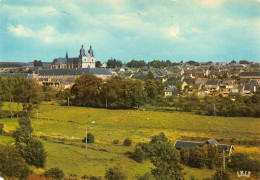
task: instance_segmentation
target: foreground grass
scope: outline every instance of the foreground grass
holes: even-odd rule
[[[135,176],[144,174],[150,171],[153,166],[149,161],[140,164],[126,157],[124,153],[128,151],[133,151],[133,147],[137,142],[149,142],[151,136],[164,132],[172,142],[183,137],[197,137],[214,138],[252,140],[254,139],[259,140],[260,134],[260,118],[248,118],[238,117],[234,118],[222,117],[201,116],[190,113],[173,111],[165,112],[125,110],[113,110],[78,107],[70,107],[53,105],[48,102],[39,107],[38,121],[35,109],[31,119],[34,133],[39,136],[49,137],[56,140],[52,142],[48,141],[44,141],[44,146],[48,154],[47,163],[47,168],[55,167],[59,167],[64,170],[67,174],[75,174],[79,177],[85,175],[92,176],[103,177],[107,169],[114,166],[120,166],[127,175],[129,179],[134,179]],[[215,171],[204,169],[202,170],[185,167],[184,171],[188,174],[184,177],[188,179],[193,176],[199,179],[210,177]],[[235,146],[235,152],[240,152],[247,153],[259,159],[259,147]],[[89,144],[88,156],[87,159],[84,144],[80,141],[85,137],[86,131],[86,127],[90,133],[94,134],[96,143],[94,144]],[[0,119],[5,125],[4,130],[8,132],[15,130],[17,123],[17,119],[4,118],[6,119]],[[133,140],[132,147],[125,147],[122,145],[125,138],[129,138]],[[0,136],[0,144],[5,144],[11,139],[10,137]],[[113,145],[112,142],[117,139],[119,140],[119,145]],[[5,103],[4,109],[9,109],[9,104]]]

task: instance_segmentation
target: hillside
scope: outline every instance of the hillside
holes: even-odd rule
[[[249,154],[254,158],[259,159],[259,146],[253,145],[248,146],[240,145],[238,143],[250,141],[259,143],[260,131],[260,118],[246,118],[238,117],[234,118],[222,117],[202,116],[184,112],[180,112],[169,109],[165,112],[155,111],[148,111],[144,109],[142,111],[134,110],[113,110],[78,107],[70,107],[54,105],[50,102],[46,102],[39,107],[38,122],[36,110],[34,111],[33,118],[31,119],[35,134],[39,136],[44,140],[44,144],[48,154],[47,163],[47,168],[55,167],[59,167],[64,170],[67,174],[75,174],[80,177],[84,175],[98,176],[102,177],[107,169],[119,164],[131,179],[137,175],[142,175],[150,170],[152,166],[151,162],[146,161],[140,164],[126,157],[124,153],[128,151],[133,151],[135,144],[139,142],[149,142],[151,136],[164,132],[173,144],[176,139],[202,140],[210,138],[214,138],[224,143],[234,144],[235,152],[245,152]],[[185,168],[187,173],[186,177],[193,175],[200,179],[208,177],[215,172],[214,170]],[[85,144],[81,142],[86,133],[86,126],[89,132],[95,136],[95,144],[89,144],[88,158],[85,155]],[[9,119],[0,119],[5,125],[4,131],[13,131],[17,125],[17,118]],[[133,140],[133,145],[129,147],[122,146],[125,138],[129,138]],[[5,102],[4,109],[9,109],[9,105]],[[119,140],[119,144],[111,144],[115,140]],[[8,143],[8,140],[0,140],[4,143]]]

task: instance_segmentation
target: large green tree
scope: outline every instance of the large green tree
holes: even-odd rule
[[[171,143],[165,136],[162,132],[161,134],[157,136],[153,136],[152,139],[149,144],[149,156],[151,161],[155,167],[152,171],[152,175],[158,180],[179,180],[184,179],[184,174],[182,173],[182,169],[183,169],[180,163],[180,157],[179,153]]]
[[[28,166],[26,163],[26,162],[19,153],[16,148],[12,146],[8,146],[0,145],[0,175],[7,178],[12,178],[25,179],[28,175],[30,171]]]
[[[103,83],[101,78],[95,77],[97,76],[90,74],[86,74],[88,75],[83,75],[76,79],[75,84],[72,86],[71,91],[72,95],[74,96],[73,103],[73,104],[83,106],[100,106],[100,99],[99,97],[101,89]]]
[[[143,104],[144,104],[146,99],[146,95],[143,89],[143,82],[140,80],[123,79],[119,77],[115,77],[109,80],[103,85],[101,93],[102,103],[106,105],[106,107],[113,108],[131,108],[138,107]]]
[[[19,153],[25,160],[29,165],[33,165],[38,168],[43,168],[45,167],[46,159],[47,155],[43,146],[43,143],[38,139],[32,135],[33,128],[32,130],[30,119],[26,116],[24,117],[23,117],[18,120],[19,125],[14,133],[15,143],[15,145]]]
[[[152,79],[146,79],[144,88],[148,98],[153,99],[157,96],[162,96],[163,94],[164,87],[163,86],[162,82],[158,80]]]

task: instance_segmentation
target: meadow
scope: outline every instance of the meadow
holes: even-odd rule
[[[117,110],[101,109],[82,107],[73,107],[61,106],[52,102],[45,102],[39,107],[38,120],[36,110],[34,110],[31,120],[35,135],[42,137],[45,148],[48,154],[46,168],[59,167],[67,174],[75,174],[79,177],[85,175],[92,176],[103,177],[107,169],[114,166],[120,166],[127,175],[129,179],[134,179],[135,176],[144,174],[150,171],[153,166],[149,161],[138,163],[126,157],[124,153],[128,151],[133,151],[136,143],[141,142],[149,142],[151,136],[164,132],[173,144],[177,139],[190,138],[214,138],[228,143],[231,139],[242,140],[255,140],[259,142],[260,134],[260,118],[236,117],[218,117],[198,115],[191,113],[170,110],[165,112],[148,110],[143,108],[140,110]],[[205,169],[202,170],[193,168],[185,167],[186,176],[187,180],[192,175],[197,178],[202,179],[211,176],[216,171]],[[242,152],[250,154],[254,158],[259,159],[260,150],[258,146],[251,146],[235,145],[235,152]],[[9,132],[15,130],[17,123],[17,118],[5,118],[0,120],[5,124],[4,131]],[[86,126],[88,131],[95,136],[95,144],[88,144],[88,156],[86,157],[85,145],[80,141],[86,136]],[[128,147],[123,146],[123,140],[129,137],[133,142],[132,146]],[[7,144],[12,138],[5,136],[0,136],[0,143]],[[10,109],[10,105],[5,103],[3,109],[6,110]],[[113,140],[119,140],[119,144],[113,144]]]

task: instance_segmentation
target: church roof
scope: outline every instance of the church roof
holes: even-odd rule
[[[66,63],[67,59],[66,58],[58,57],[60,58],[55,58],[52,63],[51,65],[53,65],[57,63],[67,64]]]
[[[0,73],[0,76],[3,77],[9,77],[22,76],[26,78],[32,78],[32,74],[26,73]]]
[[[77,69],[54,69],[44,70],[40,70],[39,73],[40,76],[49,75],[77,75],[88,74],[105,75],[111,75],[111,73],[110,71],[106,69],[96,68],[79,68]]]
[[[69,63],[67,64],[78,64],[79,62],[79,58],[77,57],[73,58],[68,58],[67,62]]]

